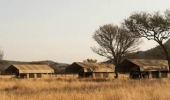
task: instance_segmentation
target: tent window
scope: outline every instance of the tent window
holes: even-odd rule
[[[20,74],[20,78],[26,78],[26,74]]]
[[[100,77],[100,74],[102,73],[95,73],[95,77]]]
[[[34,73],[30,73],[29,76],[29,78],[34,78]]]
[[[162,72],[161,73],[161,78],[167,78],[168,76],[168,72],[164,71]]]
[[[108,78],[108,73],[103,73],[103,77],[106,78]]]
[[[152,74],[152,78],[159,78],[159,72],[157,71],[153,71]]]
[[[38,73],[37,74],[37,78],[41,78],[42,76],[42,74]]]

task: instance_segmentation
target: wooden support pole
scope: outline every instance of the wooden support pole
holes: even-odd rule
[[[34,74],[34,78],[37,78],[37,74],[35,72]]]
[[[92,73],[92,77],[95,78],[95,73]]]
[[[29,73],[27,73],[27,77],[25,78],[29,78]]]
[[[103,73],[100,73],[100,77],[103,78]]]
[[[153,78],[152,77],[152,75],[151,71],[149,71],[148,76],[149,79]]]
[[[159,78],[163,78],[161,76],[161,72],[159,70]]]

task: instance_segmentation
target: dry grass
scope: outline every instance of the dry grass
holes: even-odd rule
[[[65,80],[59,79],[0,79],[0,100],[170,100],[170,80],[168,79],[164,80],[160,79],[156,80],[97,80],[87,79],[89,80],[77,79],[72,80],[70,79]]]

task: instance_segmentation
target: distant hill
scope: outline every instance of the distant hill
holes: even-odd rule
[[[145,58],[150,59],[166,59],[163,49],[158,45],[159,46],[157,46],[146,51],[139,51],[135,53],[130,54],[126,57],[129,58],[140,58],[145,59],[143,58],[147,59]],[[169,53],[170,56],[170,39],[165,43],[164,44],[166,47]]]
[[[11,65],[12,64],[44,64],[48,65],[52,68],[54,69],[55,73],[64,73],[65,69],[69,66],[69,64],[63,63],[59,63],[52,61],[48,60],[42,61],[38,61],[26,62],[16,61],[4,60],[0,60],[0,74],[3,74],[5,69]]]

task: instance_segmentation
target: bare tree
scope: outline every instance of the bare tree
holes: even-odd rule
[[[93,52],[94,52],[100,55],[105,57],[114,63],[116,67],[121,62],[122,58],[123,57],[128,53],[135,51],[138,49],[137,47],[139,43],[139,38],[133,37],[133,33],[127,31],[125,28],[112,25],[113,24],[109,24],[102,26],[97,30],[95,32],[93,36],[93,39],[97,42],[99,46],[98,48],[94,47],[92,47]],[[115,69],[116,75],[115,77],[118,77],[118,74],[116,70]]]
[[[163,41],[168,39],[170,36],[170,10],[166,10],[163,15],[158,12],[156,12],[152,14],[145,12],[133,13],[127,20],[126,18],[124,24],[126,28],[135,34],[135,36],[140,37],[144,37],[148,39],[149,40],[153,40],[155,41],[161,46],[165,53],[166,59],[168,60],[169,68],[170,66],[170,60],[168,52],[166,48],[163,43]]]

